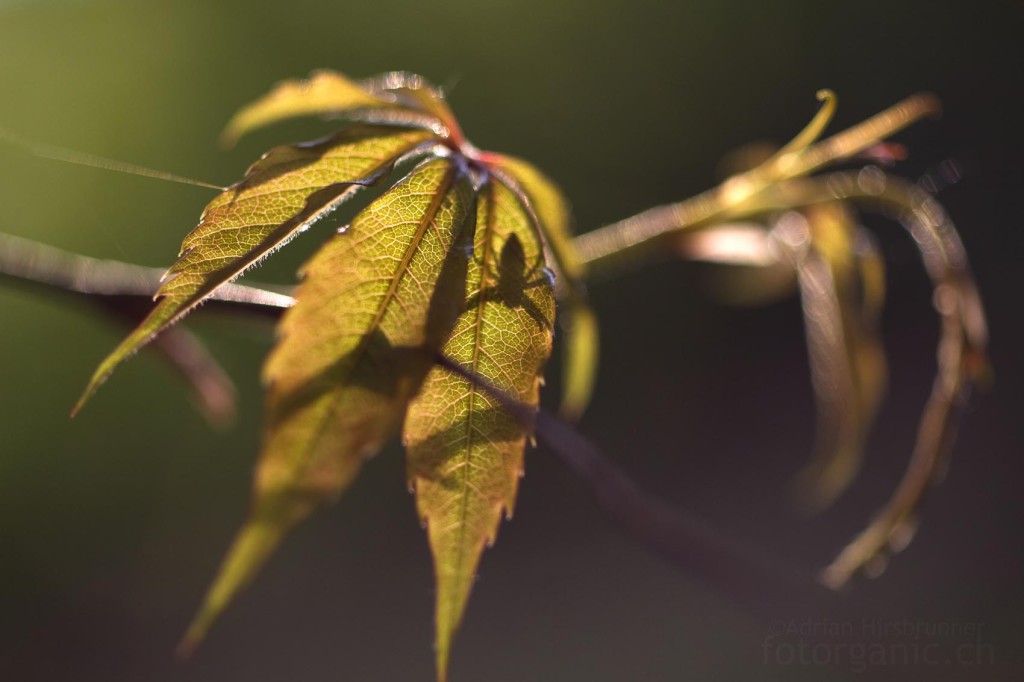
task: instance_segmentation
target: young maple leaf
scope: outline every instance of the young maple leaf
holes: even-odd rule
[[[551,352],[556,272],[569,319],[565,412],[578,415],[588,401],[596,352],[596,328],[578,279],[582,272],[569,247],[569,211],[557,188],[525,161],[478,150],[467,142],[440,92],[418,76],[393,72],[359,84],[325,70],[301,82],[287,81],[239,112],[226,128],[229,143],[253,129],[292,117],[313,115],[346,119],[350,125],[324,140],[272,149],[206,207],[198,226],[184,240],[179,257],[166,274],[150,314],[99,366],[75,409],[79,408],[124,359],[246,270],[366,187],[384,182],[399,165],[413,168],[325,243],[303,268],[293,307],[281,318],[278,342],[263,368],[267,394],[265,435],[255,477],[252,508],[181,647],[185,654],[196,646],[236,592],[252,578],[289,530],[318,506],[338,498],[366,460],[404,425],[409,477],[433,552],[437,581],[437,678],[445,679],[451,641],[461,619],[481,553],[494,540],[502,513],[511,514],[529,429],[468,379],[434,363],[440,352],[535,410],[543,367]]]
[[[570,329],[563,413],[577,415],[589,399],[596,353],[596,325],[580,284],[586,262],[589,273],[653,246],[699,260],[765,268],[736,291],[752,301],[798,286],[802,300],[820,425],[816,457],[802,477],[807,505],[819,508],[836,499],[855,473],[885,385],[885,360],[877,328],[886,285],[880,255],[850,210],[857,202],[891,210],[920,246],[942,324],[936,383],[926,405],[909,468],[892,498],[820,576],[825,586],[840,587],[858,572],[875,572],[913,536],[919,502],[940,474],[967,391],[987,370],[985,316],[955,227],[935,200],[919,187],[874,168],[810,177],[818,169],[876,147],[880,140],[939,107],[933,96],[916,95],[834,137],[818,142],[836,107],[833,93],[821,91],[822,108],[793,141],[707,192],[679,203],[660,206],[569,241],[569,208],[548,179],[523,161],[477,150],[466,141],[440,93],[417,76],[393,73],[359,84],[324,71],[303,82],[287,82],[237,114],[225,133],[226,141],[275,121],[311,114],[349,118],[349,126],[324,140],[274,149],[250,168],[245,178],[211,202],[157,291],[158,303],[138,327],[99,367],[79,407],[122,360],[206,299],[284,309],[278,344],[266,364],[267,426],[251,512],[181,647],[186,652],[196,646],[222,609],[254,574],[293,525],[346,488],[362,464],[404,423],[409,477],[436,562],[437,677],[444,680],[451,647],[484,546],[494,541],[502,513],[512,513],[526,442],[534,429],[589,486],[609,516],[657,551],[718,585],[749,592],[758,570],[736,583],[717,576],[719,562],[743,563],[740,555],[706,529],[647,496],[579,434],[537,409],[541,372],[550,354],[556,295]],[[138,320],[132,297],[156,289],[157,272],[74,256],[0,235],[0,275],[93,299],[110,312]],[[315,253],[295,297],[227,283],[366,186],[381,183],[398,167],[412,169]],[[226,415],[231,385],[217,385],[215,364],[177,328],[156,343],[190,382],[212,418]],[[213,187],[176,176],[18,139],[0,130],[0,137],[40,155]]]

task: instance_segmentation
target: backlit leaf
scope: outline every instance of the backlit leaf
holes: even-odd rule
[[[455,117],[439,89],[419,74],[401,71],[393,71],[364,80],[360,85],[368,92],[388,102],[424,112],[435,119],[443,127],[435,129],[426,119],[420,123],[446,137],[453,135],[459,142],[465,142]],[[410,123],[414,123],[416,119],[410,119]]]
[[[561,317],[566,336],[561,413],[568,418],[578,418],[589,403],[595,379],[598,360],[598,330],[596,318],[589,304],[582,281],[584,269],[572,245],[571,212],[560,190],[538,169],[524,160],[502,155],[495,155],[494,163],[499,179],[514,191],[521,194],[528,204],[532,215],[540,225],[552,262],[564,279],[560,286],[560,296],[565,302],[565,309]]]
[[[256,129],[292,118],[336,114],[357,109],[392,109],[394,105],[371,94],[362,87],[339,73],[326,70],[317,70],[304,80],[289,79],[279,83],[270,92],[239,110],[228,123],[222,136],[222,143],[231,145],[244,135]]]
[[[988,331],[984,310],[969,267],[967,256],[954,224],[936,200],[919,186],[894,177],[874,175],[883,182],[871,194],[872,199],[883,198],[918,244],[926,269],[933,284],[934,306],[941,320],[941,335],[937,353],[938,371],[920,421],[913,451],[906,470],[895,491],[867,527],[848,544],[822,573],[821,580],[831,587],[841,587],[855,574],[861,571],[876,575],[883,570],[890,555],[903,550],[913,537],[917,526],[919,507],[929,488],[942,479],[960,418],[973,384],[988,373],[987,353]],[[869,286],[868,295],[878,295],[878,282]],[[835,199],[844,197],[829,184],[830,193]]]
[[[521,159],[503,155],[495,155],[493,165],[500,172],[499,179],[512,190],[524,194],[532,212],[540,222],[547,245],[551,250],[559,271],[576,285],[582,280],[583,268],[571,245],[571,211],[564,197],[553,181],[533,165]]]
[[[416,493],[419,513],[425,522],[434,559],[437,586],[436,601],[437,659],[439,680],[445,678],[452,637],[460,622],[483,547],[494,542],[502,511],[511,516],[519,479],[523,472],[523,451],[530,432],[492,396],[444,367],[434,367],[410,408],[404,431],[407,448],[409,480]],[[542,249],[525,210],[514,194],[501,184],[490,182],[482,191],[477,222],[474,256],[469,267],[466,288],[467,304],[444,351],[446,357],[533,408],[538,404],[541,370],[551,351],[554,297]]]
[[[424,163],[355,218],[350,228],[329,241],[303,269],[304,280],[296,292],[296,304],[281,318],[279,343],[266,362],[264,377],[268,384],[267,425],[255,482],[253,507],[182,646],[187,650],[196,644],[237,590],[251,578],[290,528],[318,505],[335,499],[352,480],[364,459],[376,453],[400,425],[410,399],[415,395],[461,310],[472,227],[475,216],[475,192],[465,171],[448,159],[436,159]]]
[[[378,181],[389,172],[397,158],[431,138],[430,132],[364,126],[347,129],[325,140],[311,144],[277,147],[253,165],[243,180],[222,193],[207,206],[197,227],[184,239],[179,259],[168,271],[157,295],[158,303],[149,315],[99,366],[75,409],[81,406],[122,361],[216,290],[350,198],[360,188]]]

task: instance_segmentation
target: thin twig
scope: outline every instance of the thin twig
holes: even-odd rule
[[[744,205],[753,200],[763,191],[781,182],[807,175],[839,160],[849,158],[924,117],[937,114],[940,110],[939,102],[931,95],[919,93],[849,129],[809,147],[772,157],[767,163],[745,173],[732,177],[719,186],[684,201],[653,208],[631,217],[580,235],[572,243],[589,274],[623,266],[656,247],[658,238],[666,234],[736,218],[733,212],[745,214]]]
[[[50,295],[56,294],[95,306],[114,321],[133,327],[148,313],[163,274],[162,270],[78,255],[28,240],[0,233],[0,282],[6,281]],[[223,428],[234,422],[237,395],[234,384],[201,341],[182,325],[167,330],[155,339],[153,348],[172,366],[191,389],[200,410],[215,427]],[[210,309],[261,316],[266,319],[276,319],[294,300],[286,294],[259,287],[229,284],[217,291],[212,297]]]
[[[160,286],[163,270],[108,260],[98,259],[71,253],[57,248],[0,232],[0,275],[20,284],[52,291],[61,291],[93,297],[127,297],[151,300]],[[212,307],[277,316],[295,301],[288,293],[261,285],[226,284],[213,293],[209,299]]]
[[[435,360],[438,364],[476,385],[499,402],[503,408],[529,430],[536,432],[540,440],[585,484],[601,511],[629,537],[702,582],[716,589],[749,613],[776,620],[785,615],[803,615],[826,606],[833,618],[840,612],[848,615],[885,612],[886,608],[861,601],[855,604],[839,598],[820,584],[806,571],[758,551],[747,542],[735,538],[715,526],[644,490],[574,426],[554,415],[524,404],[450,358],[439,354]]]

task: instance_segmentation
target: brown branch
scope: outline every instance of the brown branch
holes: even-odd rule
[[[0,276],[16,284],[48,293],[62,293],[95,299],[106,298],[112,302],[134,300],[151,301],[159,288],[164,270],[78,255],[50,246],[0,232]],[[245,312],[276,317],[294,302],[289,293],[258,285],[226,284],[213,293],[204,307],[235,312]]]
[[[437,364],[469,381],[497,400],[513,417],[530,430],[585,484],[601,511],[631,539],[638,541],[659,556],[725,595],[747,611],[757,616],[776,619],[785,614],[802,614],[827,607],[832,614],[855,611],[862,616],[869,612],[883,612],[884,608],[861,601],[856,604],[841,600],[815,580],[810,573],[759,552],[747,542],[732,537],[727,533],[644,490],[604,453],[572,425],[554,415],[522,403],[448,357],[437,355]]]
[[[48,295],[55,295],[94,306],[107,316],[131,329],[148,313],[163,274],[161,270],[113,261],[96,259],[70,253],[32,241],[0,233],[0,280]],[[235,416],[236,394],[234,384],[203,344],[181,324],[166,331],[155,339],[153,349],[167,361],[190,388],[201,411],[214,426],[223,427],[233,422]],[[294,300],[286,294],[258,287],[228,284],[215,293],[207,309],[259,316],[269,320],[276,319]]]

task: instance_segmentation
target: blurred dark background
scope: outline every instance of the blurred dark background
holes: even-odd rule
[[[1024,578],[1020,321],[1022,102],[1024,5],[1018,2],[659,2],[613,0],[374,2],[0,2],[0,124],[25,136],[221,183],[231,182],[266,146],[325,130],[299,123],[255,135],[229,154],[216,149],[215,138],[230,113],[280,80],[326,66],[359,77],[393,69],[413,70],[452,87],[451,103],[476,145],[529,157],[563,184],[582,231],[706,189],[723,155],[752,140],[787,140],[815,111],[814,91],[829,86],[841,97],[836,130],[922,89],[941,96],[946,114],[898,137],[912,152],[900,171],[913,178],[947,158],[958,160],[966,177],[940,196],[962,231],[990,316],[995,383],[970,403],[947,481],[930,497],[917,538],[880,579],[858,581],[845,597],[933,623],[976,624],[981,635],[942,640],[945,653],[964,642],[988,646],[985,665],[877,665],[859,674],[847,664],[787,664],[762,646],[773,621],[800,613],[753,614],[652,555],[606,522],[580,483],[543,447],[530,452],[516,517],[486,556],[453,657],[452,680],[518,680],[1024,679]],[[252,588],[228,611],[194,661],[182,665],[171,653],[245,511],[262,410],[257,368],[272,338],[262,326],[206,316],[192,322],[239,384],[242,416],[234,430],[218,434],[206,425],[161,363],[145,355],[125,366],[76,421],[66,416],[90,372],[123,332],[85,310],[4,287],[0,305],[0,680],[428,680],[432,674],[432,577],[428,551],[405,487],[397,442],[380,454],[341,502],[298,530]],[[591,287],[605,334],[597,397],[580,427],[644,485],[751,546],[811,573],[826,563],[890,494],[905,464],[933,373],[937,325],[914,245],[895,224],[871,221],[883,246],[892,289],[884,322],[893,380],[861,477],[832,510],[808,520],[792,513],[785,491],[813,445],[814,419],[798,301],[744,310],[717,305],[703,286],[708,269],[672,262]],[[90,255],[164,266],[210,196],[206,191],[45,161],[0,147],[0,230]],[[325,232],[321,225],[257,273],[261,280],[287,281]]]

